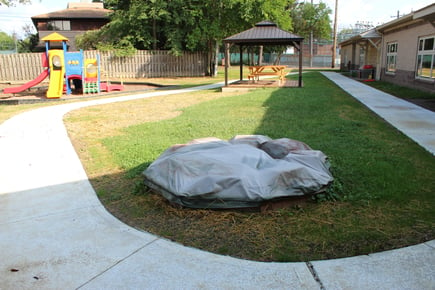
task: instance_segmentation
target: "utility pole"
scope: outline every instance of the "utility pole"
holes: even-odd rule
[[[313,28],[311,27],[310,35],[309,46],[310,53],[308,54],[310,54],[309,59],[310,57],[310,67],[314,66],[313,65]],[[313,6],[313,0],[311,0],[311,6]]]
[[[334,68],[335,66],[336,51],[337,43],[337,23],[338,5],[338,0],[336,0],[335,3],[335,12],[334,19],[333,38],[333,44],[331,68]]]

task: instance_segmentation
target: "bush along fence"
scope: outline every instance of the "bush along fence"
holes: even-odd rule
[[[110,52],[84,51],[85,58],[95,58],[98,52],[100,56],[102,76],[110,79],[123,78],[142,78],[165,77],[191,77],[204,76],[207,71],[207,53],[192,53],[186,52],[179,56],[174,56],[168,51],[137,51],[133,56],[119,57]],[[0,55],[0,81],[4,82],[13,81],[28,81],[37,77],[43,70],[41,59],[41,53],[25,53],[21,54]]]

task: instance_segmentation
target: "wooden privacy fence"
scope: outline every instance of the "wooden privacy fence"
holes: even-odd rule
[[[207,71],[207,55],[204,53],[184,53],[180,56],[175,56],[166,51],[137,51],[134,56],[122,57],[116,57],[112,52],[84,51],[85,58],[96,58],[96,54],[100,54],[101,69],[103,78],[141,78],[164,77],[189,77],[204,76]],[[0,81],[28,81],[37,77],[43,70],[41,58],[41,53],[24,53],[20,54],[0,55]]]
[[[28,81],[33,79],[37,77],[43,70],[41,53],[22,53],[20,54],[16,54],[0,55],[0,81]]]

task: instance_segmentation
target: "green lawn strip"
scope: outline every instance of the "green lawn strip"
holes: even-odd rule
[[[301,261],[349,256],[394,248],[421,242],[435,237],[434,191],[435,183],[432,175],[435,170],[435,158],[409,139],[386,123],[317,72],[304,74],[304,89],[261,89],[242,95],[209,101],[183,109],[183,113],[176,118],[132,126],[124,129],[122,134],[104,139],[103,143],[111,153],[114,161],[124,171],[116,176],[103,176],[92,182],[104,184],[97,189],[105,205],[120,218],[133,225],[184,244],[219,253],[244,258],[271,261]],[[340,201],[319,203],[314,202],[283,210],[267,213],[180,209],[171,207],[158,195],[143,191],[141,172],[168,147],[177,143],[184,143],[192,139],[212,136],[227,140],[236,134],[261,134],[276,138],[287,137],[303,141],[328,155],[332,165],[331,170],[335,178],[334,195],[342,197]]]
[[[365,82],[365,84],[377,89],[393,95],[400,98],[405,99],[435,99],[435,93],[432,93],[416,89],[400,86],[389,82],[383,81],[377,81],[373,82]]]

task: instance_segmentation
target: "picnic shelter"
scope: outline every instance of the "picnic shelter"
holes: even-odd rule
[[[240,81],[243,81],[243,68],[242,53],[244,48],[248,46],[293,46],[297,51],[299,55],[299,72],[298,87],[302,87],[302,58],[303,42],[304,38],[300,36],[284,30],[280,29],[277,24],[269,21],[261,21],[251,28],[247,30],[226,38],[223,40],[225,47],[225,56],[229,56],[229,50],[232,45],[238,45],[240,50]],[[225,86],[228,86],[228,76],[229,58],[225,57]]]

